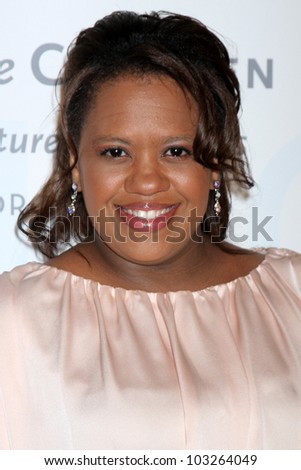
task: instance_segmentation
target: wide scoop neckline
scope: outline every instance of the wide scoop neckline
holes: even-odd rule
[[[100,283],[100,282],[84,277],[63,269],[48,265],[44,263],[36,261],[29,262],[24,266],[36,265],[38,269],[42,269],[51,272],[55,273],[58,275],[63,275],[78,282],[82,282],[89,285],[94,286],[100,289],[105,288],[113,291],[126,292],[135,294],[160,295],[158,294],[167,295],[173,295],[182,293],[198,294],[202,294],[206,292],[213,291],[232,286],[239,282],[246,281],[262,270],[269,261],[270,258],[275,259],[282,257],[286,257],[291,254],[297,254],[290,249],[272,248],[253,248],[252,251],[264,255],[264,257],[257,266],[250,270],[247,274],[236,278],[227,282],[213,285],[200,290],[182,290],[162,292],[157,291],[148,291],[141,289],[128,289],[121,287],[116,287],[109,285]]]

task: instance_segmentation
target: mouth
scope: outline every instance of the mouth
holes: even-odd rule
[[[129,206],[117,206],[122,221],[126,223],[133,229],[137,231],[147,232],[159,230],[165,227],[170,219],[174,214],[179,204],[166,205],[162,204],[142,204],[136,204]]]

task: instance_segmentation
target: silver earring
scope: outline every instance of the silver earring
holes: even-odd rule
[[[68,206],[67,208],[68,214],[69,216],[73,216],[76,210],[76,209],[75,205],[78,192],[77,191],[78,187],[76,183],[72,183],[72,187],[71,202]]]
[[[215,193],[214,198],[215,198],[214,203],[214,212],[216,217],[218,217],[221,211],[221,206],[219,200],[221,196],[221,194],[219,190],[220,188],[220,181],[215,179],[213,184]]]

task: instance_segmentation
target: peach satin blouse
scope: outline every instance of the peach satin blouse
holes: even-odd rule
[[[263,262],[249,274],[234,281],[195,292],[185,291],[162,293],[150,293],[106,286],[39,263],[28,263],[0,276],[0,449],[301,449],[301,256],[287,250],[268,249]]]

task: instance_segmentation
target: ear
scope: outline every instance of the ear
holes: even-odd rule
[[[211,174],[210,189],[213,190],[214,188],[214,181],[220,181],[221,177],[219,172],[217,171],[212,171]]]
[[[80,192],[82,191],[81,185],[80,174],[79,168],[78,161],[77,161],[72,171],[72,182],[77,184],[77,188],[78,187],[77,191]],[[71,168],[73,166],[75,161],[76,161],[76,158],[74,154],[70,153],[70,155],[69,160]]]

